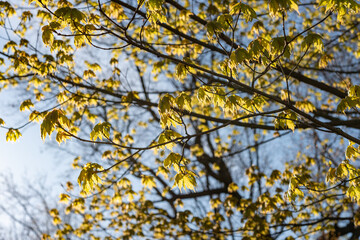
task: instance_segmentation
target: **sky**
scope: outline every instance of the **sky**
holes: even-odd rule
[[[7,129],[0,129],[0,174],[12,174],[15,180],[19,181],[23,178],[32,178],[37,176],[42,173],[45,173],[55,166],[51,158],[50,149],[44,145],[42,140],[40,137],[40,129],[38,124],[31,124],[20,130],[22,137],[15,142],[6,142],[6,137]],[[26,99],[24,92],[19,89],[14,89],[0,89],[0,116],[5,122],[7,127],[13,127],[15,128],[22,125],[27,122],[29,112],[21,113],[19,112],[19,108],[21,101]],[[0,36],[6,36],[11,35],[11,38],[17,39],[16,35],[12,35],[11,31],[4,32],[4,28],[0,28]],[[18,22],[16,17],[11,19],[11,24],[16,26]],[[5,38],[0,38],[0,47],[2,47],[7,40]]]
[[[52,188],[55,199],[62,189],[60,183],[65,180],[61,176],[61,171],[62,167],[59,167],[59,160],[61,156],[55,154],[55,150],[44,143],[40,136],[40,128],[38,124],[29,124],[28,126],[20,130],[22,136],[15,142],[6,142],[6,136],[7,130],[0,127],[0,190],[4,190],[3,179],[4,176],[13,180],[16,186],[26,187],[26,183],[32,183],[38,179],[42,180],[46,179],[45,186],[56,186]],[[0,116],[5,122],[7,127],[17,127],[27,122],[29,111],[22,114],[19,111],[21,99],[25,97],[23,91],[11,89],[7,90],[0,89]],[[12,221],[0,211],[0,239],[2,232],[1,227],[6,227],[11,225]],[[0,205],[7,206],[8,199],[6,199],[4,191],[0,196]],[[0,48],[7,41],[2,37],[0,40]],[[0,30],[0,36],[7,36],[2,27]],[[13,19],[13,24],[16,25],[16,19]],[[69,160],[65,165],[69,168]]]
[[[51,186],[51,193],[57,200],[57,196],[65,190],[61,185],[68,181],[76,183],[79,171],[70,171],[72,162],[74,157],[64,151],[59,150],[54,140],[55,136],[52,136],[53,144],[49,144],[51,141],[47,137],[44,142],[40,136],[40,126],[37,122],[20,129],[22,136],[15,142],[7,142],[6,137],[7,129],[0,128],[0,192],[2,188],[1,176],[11,176],[17,186],[26,186],[26,183],[31,183],[39,179],[46,179],[46,186]],[[29,111],[21,113],[19,107],[22,101],[32,97],[26,95],[25,89],[12,89],[0,90],[0,116],[5,122],[7,127],[11,127],[16,128],[23,125],[28,121]],[[0,28],[0,50],[7,41],[6,37],[9,33],[13,39],[18,39],[16,35],[11,35],[11,31],[5,32],[4,28]],[[9,218],[4,218],[4,214],[0,210],[0,240],[1,238],[1,225],[7,225]],[[48,108],[47,103],[40,103],[40,105],[34,102],[36,110],[40,111]],[[37,36],[38,29],[34,27],[33,31],[29,31],[28,36],[30,40],[33,36]],[[10,19],[13,26],[17,26],[18,20],[16,17]],[[0,193],[0,205],[7,201]],[[71,144],[71,140],[67,140],[67,149]],[[84,54],[78,54],[87,57],[90,55]],[[37,39],[33,39],[35,43]],[[39,44],[38,49],[41,49]],[[104,58],[104,61],[109,61]]]
[[[51,167],[51,162],[44,149],[40,136],[39,132],[36,125],[32,125],[22,132],[23,136],[16,142],[7,142],[5,139],[6,134],[6,130],[2,130],[0,133],[0,153],[1,151],[0,160],[1,164],[0,167],[0,171],[5,173],[8,172],[12,173],[16,177],[20,177],[29,174],[32,176],[37,172],[41,172],[45,171]]]
[[[1,173],[11,173],[15,179],[20,180],[23,176],[34,177],[39,174],[46,172],[55,167],[50,154],[53,150],[46,146],[40,136],[40,129],[39,125],[34,123],[20,130],[22,136],[15,142],[7,142],[6,137],[7,129],[0,129],[0,169]],[[5,122],[7,127],[17,127],[27,122],[27,116],[29,112],[22,114],[19,111],[19,100],[17,97],[17,92],[6,90],[1,92],[0,97],[0,116]]]
[[[74,179],[66,179],[65,172],[71,168],[70,164],[73,158],[64,152],[57,149],[55,145],[49,145],[49,139],[43,141],[40,136],[40,124],[33,123],[20,130],[22,136],[15,142],[6,142],[6,136],[7,130],[0,127],[0,176],[11,176],[16,186],[25,187],[27,183],[33,183],[39,180],[44,181],[43,185],[47,187],[46,194],[52,195],[55,200],[59,194],[64,191],[61,185],[68,180],[74,181]],[[7,127],[14,127],[19,126],[27,122],[29,112],[19,113],[19,106],[20,102],[18,92],[13,90],[0,92],[0,116],[5,122]],[[10,226],[12,221],[0,211],[0,227]],[[4,201],[8,201],[2,193],[0,196],[0,205],[6,205]],[[3,189],[2,180],[0,177],[0,189]]]

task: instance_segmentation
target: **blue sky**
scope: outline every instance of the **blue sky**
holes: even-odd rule
[[[6,137],[7,129],[0,129],[0,172],[5,173],[10,172],[14,175],[15,179],[19,179],[23,176],[33,177],[50,168],[52,164],[51,158],[49,155],[50,149],[47,149],[40,137],[40,130],[38,124],[31,124],[20,130],[22,136],[15,142],[7,142]],[[0,92],[0,116],[5,122],[7,127],[16,127],[21,125],[27,121],[28,112],[20,115],[19,108],[19,103],[20,101],[16,90],[9,89]]]
[[[52,141],[47,137],[44,142],[40,136],[40,123],[32,123],[20,129],[22,136],[15,142],[7,142],[6,137],[7,129],[0,128],[0,174],[12,174],[15,181],[21,181],[25,179],[36,179],[40,177],[46,177],[52,183],[60,185],[60,181],[71,180],[75,179],[64,179],[64,172],[71,169],[72,156],[63,151],[59,150],[53,136]],[[28,122],[29,111],[20,112],[19,107],[22,100],[20,96],[23,90],[11,88],[0,92],[0,116],[5,122],[7,127],[18,127]],[[69,141],[66,144],[71,145]]]
[[[71,179],[64,178],[65,171],[71,168],[70,164],[72,159],[69,155],[53,146],[48,146],[49,138],[44,142],[40,136],[40,127],[38,123],[33,123],[20,130],[22,135],[16,142],[6,142],[6,136],[7,130],[0,127],[0,175],[11,176],[16,186],[24,187],[28,183],[33,183],[39,180],[45,180],[44,186],[48,187],[52,191],[47,193],[53,196],[53,198],[56,202],[57,196],[63,191],[61,184],[68,180],[74,181],[77,178]],[[17,127],[27,122],[29,112],[19,113],[19,105],[21,101],[18,94],[19,92],[14,89],[5,90],[0,92],[0,116],[5,122],[7,127]],[[0,226],[10,226],[12,221],[0,211]],[[0,197],[0,205],[8,200]]]

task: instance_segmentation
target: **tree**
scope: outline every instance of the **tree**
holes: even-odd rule
[[[40,178],[35,181],[24,180],[24,182],[16,184],[15,181],[11,175],[1,175],[1,192],[2,192],[0,204],[1,215],[0,216],[1,221],[0,228],[0,239],[14,240],[19,239],[28,239],[30,240],[41,239],[43,234],[54,234],[57,230],[56,225],[54,225],[50,210],[58,207],[60,216],[68,221],[66,222],[74,221],[74,219],[70,219],[72,215],[65,215],[64,211],[59,211],[64,208],[54,199],[52,189],[45,185],[46,179],[44,178]]]
[[[250,0],[245,2],[225,0],[201,1],[146,0],[130,1],[115,0],[107,1],[51,1],[26,2],[27,7],[20,7],[7,1],[1,3],[1,24],[7,37],[2,56],[1,88],[21,86],[30,94],[20,105],[20,110],[30,110],[29,122],[39,121],[42,139],[55,135],[57,143],[80,152],[72,165],[80,170],[78,182],[82,190],[79,196],[71,183],[60,199],[67,204],[66,212],[76,215],[83,220],[71,224],[60,218],[56,209],[51,211],[58,229],[54,237],[44,234],[43,238],[72,239],[128,239],[132,238],[187,239],[282,239],[306,238],[317,239],[358,238],[360,210],[356,204],[360,198],[358,159],[360,154],[359,123],[360,92],[359,77],[359,4],[353,0],[272,0],[268,1]],[[12,141],[20,137],[22,128],[9,125],[0,120],[7,130],[6,139]]]

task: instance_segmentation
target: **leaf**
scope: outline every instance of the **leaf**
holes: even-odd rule
[[[231,55],[230,59],[236,63],[234,64],[239,64],[243,62],[244,61],[249,58],[249,54],[246,49],[239,47],[241,48],[237,48]]]
[[[214,34],[215,34],[219,33],[223,31],[222,26],[216,21],[210,21],[206,26],[207,32],[207,36],[209,39],[213,39]]]
[[[277,16],[281,15],[282,13],[288,9],[294,10],[299,13],[298,8],[298,4],[299,0],[288,0],[284,1],[280,0],[269,0],[268,3],[269,4],[269,8],[270,16],[274,17]]]
[[[172,164],[172,161],[170,157],[169,159],[169,155],[166,159],[165,157],[164,163],[164,167],[166,168],[170,168]]]
[[[53,33],[51,28],[49,27],[51,26],[46,26],[42,27],[42,32],[43,30],[42,37],[43,43],[46,45],[51,45],[53,43],[54,39]]]
[[[342,99],[337,107],[337,111],[339,112],[346,113],[344,112],[348,109],[359,107],[360,107],[360,97],[354,96],[350,96],[350,95]]]
[[[174,102],[174,98],[171,95],[167,94],[163,96],[162,97],[159,102],[159,108],[158,106],[159,112],[160,114],[164,114],[170,112],[171,112],[171,108]]]
[[[327,67],[329,63],[333,60],[333,57],[329,54],[324,53],[321,57],[319,61],[319,68],[323,68]]]
[[[173,188],[177,186],[181,192],[182,189],[186,190],[187,189],[189,189],[195,191],[197,184],[195,177],[197,175],[190,171],[186,171],[186,175],[181,172],[180,172],[175,175],[175,180]]]
[[[294,131],[296,127],[295,121],[297,120],[297,114],[291,111],[284,111],[286,112],[281,112],[275,120],[274,122],[275,124],[275,128],[278,129],[285,129],[286,127]]]
[[[253,31],[257,34],[261,33],[260,32],[260,31],[264,31],[266,30],[263,22],[261,21],[256,21],[253,25],[251,29],[251,31]]]
[[[231,15],[236,14],[241,10],[241,4],[240,2],[238,3],[234,3],[230,5],[230,13]]]
[[[129,188],[127,187],[131,186],[131,182],[127,177],[126,179],[125,177],[121,179],[118,183],[119,186],[125,188]]]
[[[154,178],[155,177],[143,175],[141,179],[141,182],[143,186],[148,188],[151,189],[154,187],[156,187],[156,184]]]
[[[192,106],[191,97],[188,95],[184,93],[181,93],[176,99],[175,101],[179,109],[183,109],[189,111],[193,110],[192,109]]]
[[[79,48],[85,45],[86,37],[83,35],[76,35],[74,38],[74,45],[78,48]],[[88,70],[84,72],[84,78],[86,79],[90,77],[88,76],[95,76],[95,74],[90,70]]]
[[[20,111],[29,110],[30,110],[30,108],[34,106],[34,105],[31,101],[30,99],[23,101],[20,106]]]
[[[136,99],[140,99],[138,93],[135,91],[132,91],[128,92],[126,96],[124,96],[121,98],[122,102],[126,103],[130,103]]]
[[[356,199],[357,197],[356,190],[355,186],[351,185],[347,190],[346,195],[347,196],[351,198]]]
[[[41,133],[41,138],[44,140],[48,134],[50,136],[52,133],[56,128],[58,124],[62,127],[68,127],[70,126],[70,122],[69,120],[64,114],[61,110],[55,109],[50,112],[46,113],[46,114],[40,127]]]
[[[248,5],[240,2],[238,3],[237,3],[230,5],[230,13],[231,15],[238,14],[240,11],[243,15],[243,19],[244,18],[246,22],[250,22],[251,21],[255,18],[257,18],[256,12]]]
[[[306,100],[304,101],[300,101],[295,103],[295,106],[299,109],[305,112],[306,113],[312,112],[316,110],[316,108],[310,101]]]
[[[295,10],[299,15],[300,13],[298,9],[298,6],[297,1],[299,0],[289,0],[290,4],[290,9]]]
[[[348,92],[349,97],[353,97],[355,98],[360,97],[360,85],[355,85],[351,86]]]
[[[347,108],[349,108],[348,104],[347,103],[346,99],[342,99],[338,105],[337,108],[337,112],[341,112],[344,113]]]
[[[12,141],[16,142],[14,141],[18,140],[19,137],[22,136],[19,130],[17,129],[10,128],[7,133],[6,136],[6,141]]]
[[[232,19],[231,15],[227,14],[223,14],[219,16],[218,17],[216,21],[223,30],[226,31],[231,26],[232,26],[233,19]]]
[[[323,43],[321,35],[314,33],[308,33],[308,34],[304,39],[301,45],[302,52],[303,51],[304,51],[310,47],[312,46],[320,52],[324,51],[323,50]]]
[[[188,70],[187,70],[185,65],[181,63],[180,63],[176,66],[175,71],[175,75],[177,78],[177,79],[181,80],[185,78],[187,75]]]
[[[336,170],[336,173],[335,173],[338,178],[345,178],[348,176],[348,172],[349,173],[347,168],[345,164],[343,163],[341,163]]]
[[[71,20],[77,22],[79,22],[85,19],[85,14],[84,14],[79,10],[75,8],[72,8],[70,12],[71,12]]]
[[[181,156],[180,154],[171,152],[168,156],[164,161],[164,166],[165,168],[169,168],[173,165],[171,164],[179,164],[180,158],[181,160]]]
[[[87,163],[83,168],[80,173],[78,177],[78,183],[81,188],[82,186],[83,191],[87,194],[88,194],[93,191],[93,189],[96,185],[101,183],[101,180],[99,176],[98,178],[97,172],[100,171],[104,170],[102,166],[96,163]]]
[[[197,97],[200,102],[204,102],[205,100],[206,95],[204,90],[205,89],[201,87],[201,88],[198,89],[197,93]]]
[[[55,217],[59,215],[59,213],[58,209],[54,208],[49,211],[50,216]]]
[[[68,194],[61,193],[59,197],[60,200],[58,200],[62,203],[68,203],[71,198]]]
[[[51,23],[50,21],[49,27],[50,25],[51,29],[56,30],[60,29],[61,25],[59,22],[53,21]]]
[[[241,5],[241,10],[244,15],[245,16],[243,16],[246,22],[249,22],[258,17],[257,16],[257,15],[255,11],[250,6],[246,4],[240,3]]]
[[[163,0],[149,0],[147,3],[147,5],[150,11],[153,11],[160,10],[165,1]]]
[[[63,142],[66,142],[66,140],[71,138],[69,134],[65,132],[61,131],[58,131],[58,132],[55,139],[56,139],[56,140],[59,144]]]
[[[75,8],[67,7],[63,7],[58,9],[54,12],[54,15],[64,20],[70,22],[68,23],[75,22],[79,22],[83,20],[84,20],[85,16],[82,12]]]
[[[195,191],[195,189],[197,185],[197,184],[196,180],[194,176],[190,174],[186,174],[183,178],[184,184],[184,189],[188,189],[187,188],[193,191]]]
[[[356,158],[360,157],[360,152],[351,144],[347,147],[346,151],[346,155],[345,153],[347,159],[358,159]]]
[[[294,176],[290,178],[290,180],[289,187],[287,193],[287,197],[288,197],[290,201],[294,201],[296,198],[300,197],[300,198],[304,197],[304,193],[298,188],[299,186],[299,180],[296,178],[299,176]]]
[[[227,189],[229,193],[232,193],[237,191],[238,189],[239,191],[239,186],[238,188],[237,184],[233,183],[231,183],[228,185],[228,189]]]
[[[278,54],[282,52],[283,52],[286,42],[285,43],[285,38],[283,37],[276,37],[272,39],[271,43],[272,51],[273,53]]]
[[[336,175],[336,168],[329,168],[326,178],[326,182],[328,182],[333,183]]]
[[[160,175],[159,174],[163,175],[166,180],[167,178],[168,180],[170,171],[166,168],[162,166],[161,166],[159,167],[158,168],[158,172],[157,170],[156,176]]]
[[[270,16],[274,17],[274,16],[278,15],[278,13],[282,8],[282,6],[278,0],[269,0],[268,3],[269,4],[269,8]]]
[[[102,122],[104,123],[98,123],[93,129],[90,134],[90,140],[95,141],[99,138],[101,141],[104,136],[107,140],[108,139],[110,138],[110,134],[111,124],[107,122]]]

